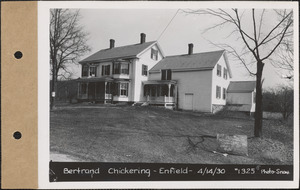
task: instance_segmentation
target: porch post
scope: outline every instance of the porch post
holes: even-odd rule
[[[89,83],[87,83],[86,88],[87,99],[89,99],[89,95],[88,91],[89,87],[88,89],[89,86]]]
[[[170,97],[171,84],[169,82],[168,87],[168,97]]]
[[[105,91],[104,98],[104,103],[106,103],[106,92],[107,82],[105,82],[105,88],[104,93]]]
[[[80,82],[78,82],[78,91],[77,98],[79,98],[80,94]]]
[[[97,84],[95,81],[95,96],[94,94],[95,100],[95,104],[96,102],[96,98],[97,98],[96,94],[97,90],[96,92]]]

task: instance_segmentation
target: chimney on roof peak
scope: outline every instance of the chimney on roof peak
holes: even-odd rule
[[[114,39],[110,39],[110,49],[114,48],[115,46],[115,40]]]
[[[141,37],[140,42],[141,44],[145,43],[146,39],[146,34],[142,33],[140,35]]]
[[[191,55],[193,54],[193,47],[194,47],[193,43],[189,43],[191,44],[188,44],[188,54]]]

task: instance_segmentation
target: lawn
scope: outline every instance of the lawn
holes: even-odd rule
[[[137,162],[160,163],[187,163],[210,164],[293,164],[293,129],[292,124],[283,123],[279,120],[269,119],[264,119],[264,126],[263,130],[264,138],[261,139],[253,138],[253,118],[242,114],[220,114],[214,115],[201,113],[169,110],[159,107],[141,107],[123,106],[89,105],[76,104],[72,106],[62,106],[50,112],[50,144],[51,158],[54,161],[76,161],[109,162]],[[203,140],[200,136],[203,135],[215,136],[218,134],[230,134],[228,135],[240,134],[248,136],[248,156],[227,155],[217,154],[211,152],[217,149],[217,140],[214,138],[204,138],[204,142],[198,143]]]

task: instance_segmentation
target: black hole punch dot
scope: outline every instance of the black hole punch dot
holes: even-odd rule
[[[14,55],[16,59],[21,59],[23,55],[21,51],[17,51],[17,53],[16,51]]]
[[[19,131],[16,131],[13,135],[14,138],[18,140],[19,139],[23,136],[22,135]]]

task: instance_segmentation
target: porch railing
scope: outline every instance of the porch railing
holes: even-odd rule
[[[147,96],[147,102],[154,103],[174,103],[175,101],[174,97],[162,96],[157,96],[159,97],[153,96]]]

